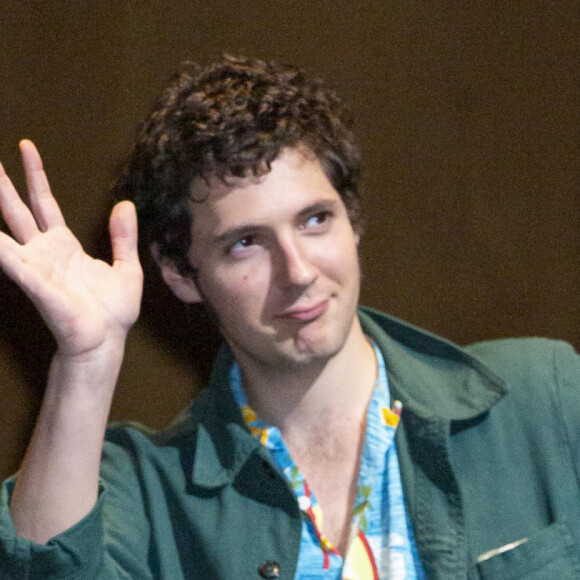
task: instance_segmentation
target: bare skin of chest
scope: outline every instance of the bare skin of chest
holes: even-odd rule
[[[351,516],[356,496],[361,451],[365,428],[349,429],[344,426],[338,431],[320,433],[316,438],[310,438],[310,444],[297,446],[287,443],[292,456],[314,494],[323,512],[323,521],[322,532],[334,545],[343,557],[346,553],[349,537]]]

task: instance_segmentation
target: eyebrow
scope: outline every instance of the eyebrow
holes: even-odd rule
[[[250,223],[229,229],[213,238],[213,243],[222,244],[243,238],[245,236],[264,230],[269,229],[269,226],[260,223],[252,224]],[[296,221],[300,221],[308,216],[314,215],[322,211],[331,211],[343,202],[339,199],[330,199],[316,202],[306,207],[299,211],[295,218]]]
[[[314,215],[322,211],[330,211],[336,208],[339,204],[343,203],[341,199],[327,199],[329,200],[320,201],[310,205],[300,211],[297,215],[298,221],[308,216]]]

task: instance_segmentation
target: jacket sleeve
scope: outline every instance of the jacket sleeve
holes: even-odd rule
[[[557,347],[554,352],[554,373],[560,399],[562,418],[574,460],[577,474],[580,480],[580,355],[567,343],[557,343]]]
[[[46,544],[41,545],[16,536],[8,508],[16,477],[12,478],[3,483],[0,499],[0,578],[7,580],[20,580],[24,578],[31,580],[68,580],[79,578],[90,580],[141,579],[151,578],[148,563],[149,528],[134,466],[128,453],[120,447],[105,442],[101,471],[100,493],[97,502],[91,512],[75,525],[52,539]]]

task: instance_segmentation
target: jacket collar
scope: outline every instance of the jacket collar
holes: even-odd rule
[[[376,342],[384,355],[392,398],[401,400],[403,407],[419,417],[429,420],[466,420],[485,412],[505,394],[505,384],[478,360],[463,349],[450,342],[389,316],[368,308],[359,308],[359,315],[364,332]],[[200,488],[213,489],[232,483],[252,453],[258,452],[266,462],[274,465],[270,455],[264,451],[258,440],[248,432],[229,385],[229,373],[235,357],[225,345],[217,355],[212,372],[209,386],[191,406],[187,415],[170,429],[174,435],[195,432],[194,458],[192,468],[192,483]]]
[[[188,419],[197,430],[192,479],[194,485],[210,489],[223,486],[232,482],[252,453],[260,450],[261,446],[258,440],[248,432],[239,407],[234,397],[229,384],[229,375],[234,359],[233,354],[227,346],[223,345],[218,353],[211,373],[209,386],[191,406]]]
[[[507,390],[504,382],[466,349],[411,325],[396,318],[366,307],[360,307],[359,315],[364,332],[376,342],[384,356],[392,399],[400,399],[404,408],[425,419],[438,420],[468,420],[488,410],[501,399]]]

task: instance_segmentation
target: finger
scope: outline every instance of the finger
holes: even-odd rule
[[[52,227],[65,226],[65,221],[61,211],[51,191],[47,177],[44,171],[41,158],[34,144],[29,140],[22,140],[20,143],[20,148],[27,181],[29,196],[29,200],[32,212],[41,231],[46,231]]]
[[[0,231],[0,268],[32,301],[46,321],[49,320],[43,315],[50,310],[50,293],[47,293],[47,270],[43,269],[44,263],[40,260],[35,260],[34,257],[26,254],[26,249],[9,236]]]
[[[130,201],[123,201],[115,205],[111,214],[109,225],[113,256],[113,264],[117,267],[139,267],[138,246],[137,242],[138,230],[135,206]]]
[[[3,167],[0,163],[0,211],[3,219],[18,242],[25,243],[39,233],[37,224],[29,209],[19,196]]]
[[[23,272],[26,268],[26,265],[21,258],[20,253],[22,246],[9,236],[0,231],[0,269],[2,269],[9,278],[20,285],[22,285],[22,278]]]

